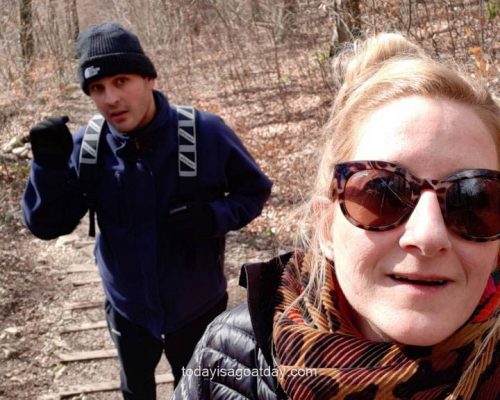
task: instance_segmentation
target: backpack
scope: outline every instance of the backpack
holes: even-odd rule
[[[184,106],[176,106],[178,126],[178,177],[180,181],[179,188],[179,197],[182,199],[188,199],[194,196],[197,190],[197,167],[196,110],[191,106],[182,105]],[[89,236],[95,237],[95,215],[97,195],[96,193],[98,174],[98,154],[100,143],[101,134],[105,125],[105,120],[102,115],[96,114],[89,120],[83,136],[79,157],[78,178],[83,190],[89,209]]]

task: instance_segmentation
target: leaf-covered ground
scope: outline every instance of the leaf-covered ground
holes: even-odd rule
[[[207,49],[199,37],[185,58],[172,63],[169,48],[148,48],[159,70],[158,88],[164,90],[172,103],[192,103],[198,108],[218,114],[235,130],[274,183],[272,195],[261,216],[244,229],[228,236],[226,271],[230,286],[231,306],[244,299],[244,291],[236,286],[239,268],[244,262],[265,259],[291,244],[295,229],[289,213],[305,199],[313,179],[321,145],[321,127],[326,120],[334,94],[330,89],[327,57],[330,33],[329,20],[316,1],[312,3],[310,14],[304,13],[303,20],[314,18],[295,36],[278,45],[270,41],[269,35],[228,38]],[[57,356],[58,352],[93,350],[112,347],[105,330],[68,334],[61,331],[68,325],[83,321],[97,321],[103,318],[102,310],[72,311],[64,308],[69,302],[102,299],[101,286],[94,283],[81,285],[77,282],[95,277],[95,272],[69,274],[67,268],[77,265],[92,265],[92,243],[86,236],[85,224],[72,235],[48,243],[33,238],[22,224],[19,202],[29,169],[29,159],[0,151],[0,399],[34,399],[57,391],[69,384],[96,382],[117,378],[116,359],[63,364]],[[13,85],[10,91],[0,94],[0,148],[16,138],[18,146],[23,147],[30,126],[43,117],[51,115],[69,115],[73,129],[84,123],[93,113],[92,105],[72,78],[65,83],[52,83],[54,65],[45,60],[33,70],[31,86]],[[454,40],[468,41],[467,32],[460,39],[457,29],[429,38],[425,46],[450,58],[451,50],[460,50],[471,71],[485,76],[494,92],[499,90],[498,61],[475,46],[463,45],[459,48]],[[422,23],[422,32],[447,25],[445,13],[442,19],[436,18],[428,23]],[[393,26],[395,15],[384,9],[377,17],[377,23]],[[118,392],[73,397],[83,399],[119,399]],[[164,399],[169,392],[169,385],[164,385],[161,390]],[[491,43],[492,35],[486,30],[485,43]]]

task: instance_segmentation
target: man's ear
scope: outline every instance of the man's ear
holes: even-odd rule
[[[332,228],[334,209],[334,203],[328,197],[318,196],[313,201],[312,205],[313,217],[313,221],[316,231],[316,236],[320,248],[325,257],[332,261],[333,261],[333,245]]]
[[[150,89],[153,89],[155,87],[156,79],[152,77],[145,77],[147,84]]]

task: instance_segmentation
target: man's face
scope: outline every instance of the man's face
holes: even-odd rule
[[[88,88],[90,97],[96,106],[99,112],[105,117],[106,121],[121,133],[129,133],[140,129],[147,125],[154,117],[156,109],[153,96],[154,78],[145,77],[135,74],[119,74],[109,77],[105,77],[90,83]]]

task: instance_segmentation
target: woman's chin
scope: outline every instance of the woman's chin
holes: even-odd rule
[[[379,342],[395,342],[401,344],[416,346],[433,346],[445,340],[449,337],[458,329],[457,324],[443,323],[443,320],[437,321],[433,318],[428,318],[421,316],[410,316],[395,318],[383,321],[376,321],[369,323],[365,323],[361,330],[363,335],[368,339]]]

